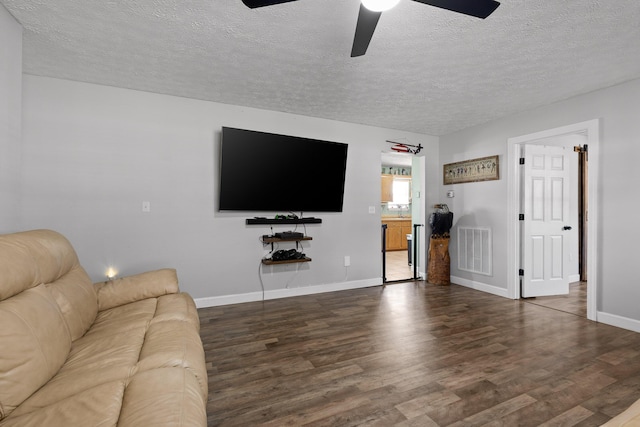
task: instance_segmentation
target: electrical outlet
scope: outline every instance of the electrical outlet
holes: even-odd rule
[[[350,265],[350,256],[345,256],[344,259],[344,265],[345,267],[349,267]]]
[[[375,206],[369,206],[368,210],[369,214],[375,214],[376,211]]]

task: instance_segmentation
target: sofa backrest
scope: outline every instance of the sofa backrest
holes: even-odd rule
[[[98,310],[97,295],[91,280],[80,264],[76,252],[68,240],[61,234],[51,230],[34,230],[0,236],[0,301],[5,300],[25,290],[46,283],[60,308],[71,334],[72,342],[82,336],[94,322]]]
[[[48,230],[36,230],[0,236],[0,420],[5,417],[56,373],[67,358],[72,341],[82,336],[94,321],[97,313],[97,298],[91,280],[79,264],[77,256],[69,241],[58,233]]]
[[[76,254],[67,239],[58,233],[48,230],[35,230],[0,236],[0,301],[5,300],[25,290],[36,286],[40,284],[53,282],[68,272],[78,261]]]
[[[7,416],[19,405],[55,375],[66,360],[71,344],[71,338],[61,313],[46,285],[40,285],[24,291],[0,303],[0,375],[0,420]]]

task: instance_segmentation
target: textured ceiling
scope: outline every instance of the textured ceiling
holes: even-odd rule
[[[95,83],[397,129],[433,135],[441,135],[511,114],[640,77],[640,3],[636,0],[502,0],[500,8],[484,21],[407,0],[382,15],[366,56],[351,59],[350,52],[359,6],[359,0],[302,0],[259,9],[248,9],[238,0],[0,0],[24,27],[24,73]]]

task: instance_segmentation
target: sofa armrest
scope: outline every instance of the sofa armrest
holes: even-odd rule
[[[640,398],[627,409],[604,424],[600,427],[629,427],[636,426],[640,425]]]
[[[100,311],[137,301],[149,298],[155,298],[164,295],[178,293],[179,291],[176,269],[160,269],[105,282],[97,283],[94,284],[98,299],[98,310]]]

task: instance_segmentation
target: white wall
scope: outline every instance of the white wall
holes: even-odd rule
[[[22,59],[22,28],[1,4],[0,6],[0,69],[0,233],[12,231],[19,227],[20,177],[21,155],[20,151],[21,137]]]
[[[213,298],[209,303],[231,302],[261,297],[261,281],[270,297],[293,294],[306,287],[320,285],[327,289],[370,285],[381,283],[380,226],[380,152],[389,147],[385,140],[406,138],[422,144],[428,154],[427,167],[432,169],[425,203],[432,205],[437,193],[438,138],[399,131],[108,87],[25,75],[23,130],[24,174],[22,214],[24,228],[53,228],[65,234],[74,245],[84,266],[94,280],[103,280],[106,267],[113,264],[123,275],[168,266],[177,268],[182,288],[196,298]],[[324,219],[322,224],[305,226],[313,240],[303,248],[313,262],[288,266],[260,267],[260,260],[264,252],[259,236],[270,233],[269,226],[246,226],[245,219],[261,213],[219,213],[216,206],[218,152],[221,126],[237,127],[349,143],[344,212],[314,215]],[[303,164],[292,169],[292,175],[304,178],[304,168]],[[151,201],[151,213],[142,213],[141,201]],[[343,267],[344,255],[351,256],[351,267]],[[368,214],[369,206],[376,206],[376,214]]]
[[[598,317],[627,319],[640,328],[640,288],[637,284],[636,272],[633,267],[637,259],[640,230],[635,224],[635,214],[640,208],[640,199],[637,186],[640,176],[637,160],[640,156],[640,122],[637,115],[640,110],[640,79],[626,83],[569,99],[564,101],[441,137],[440,150],[440,164],[471,158],[498,154],[502,163],[506,158],[508,138],[524,135],[594,119],[601,119],[600,155],[598,159],[590,158],[590,164],[595,161],[599,162],[599,182],[588,184],[598,186],[599,229],[598,240],[601,257],[598,267]],[[506,234],[507,194],[506,169],[503,164],[501,168],[502,178],[498,181],[456,185],[456,197],[450,205],[457,216],[457,221],[492,227],[494,234],[494,277],[479,276],[465,277],[498,288],[506,288],[507,278],[506,254],[507,238]],[[441,185],[442,199],[450,187]],[[452,264],[456,263],[456,254],[452,252]]]

